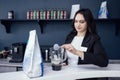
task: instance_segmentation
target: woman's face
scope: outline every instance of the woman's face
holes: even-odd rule
[[[85,20],[83,15],[79,13],[78,13],[75,18],[74,26],[77,32],[81,33],[86,32],[87,28],[87,22]]]

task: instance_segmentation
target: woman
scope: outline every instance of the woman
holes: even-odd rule
[[[74,17],[73,22],[73,29],[67,37],[66,40],[65,45],[64,43],[61,47],[66,49],[67,55],[68,55],[68,59],[66,60],[66,64],[73,66],[75,66],[81,64],[92,64],[102,67],[106,67],[108,64],[108,59],[105,51],[101,43],[100,38],[96,31],[96,27],[94,19],[92,14],[90,10],[88,9],[82,9],[78,11],[77,11]],[[96,78],[92,79],[82,79],[85,80],[97,80]],[[80,80],[82,80],[81,78]]]
[[[82,9],[78,11],[77,11],[74,17],[73,22],[73,29],[67,37],[65,42],[66,43],[61,46],[61,47],[66,49],[67,54],[68,58],[66,61],[67,64],[70,65],[74,66],[80,64],[92,64],[102,67],[106,67],[108,64],[108,59],[105,51],[101,43],[100,38],[96,31],[96,27],[94,19],[92,14],[90,10],[88,9]]]

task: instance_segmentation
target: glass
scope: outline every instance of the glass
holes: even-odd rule
[[[59,47],[56,49],[53,47],[51,47],[49,52],[50,54],[51,61],[52,67],[52,69],[56,71],[61,70],[61,66],[62,68],[61,63],[63,63],[66,59],[65,49]]]

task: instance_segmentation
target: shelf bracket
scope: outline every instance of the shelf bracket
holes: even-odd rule
[[[115,35],[117,36],[119,33],[120,28],[120,24],[119,21],[115,21]]]
[[[2,20],[1,19],[1,24],[4,25],[5,28],[7,33],[10,33],[10,30],[11,22],[6,21]]]
[[[39,20],[38,23],[41,30],[41,33],[43,33],[43,26],[42,21]]]

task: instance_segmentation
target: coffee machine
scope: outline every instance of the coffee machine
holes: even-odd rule
[[[11,49],[11,55],[12,59],[8,62],[22,62],[24,57],[25,47],[26,49],[26,43],[20,42],[18,43],[13,43]]]

